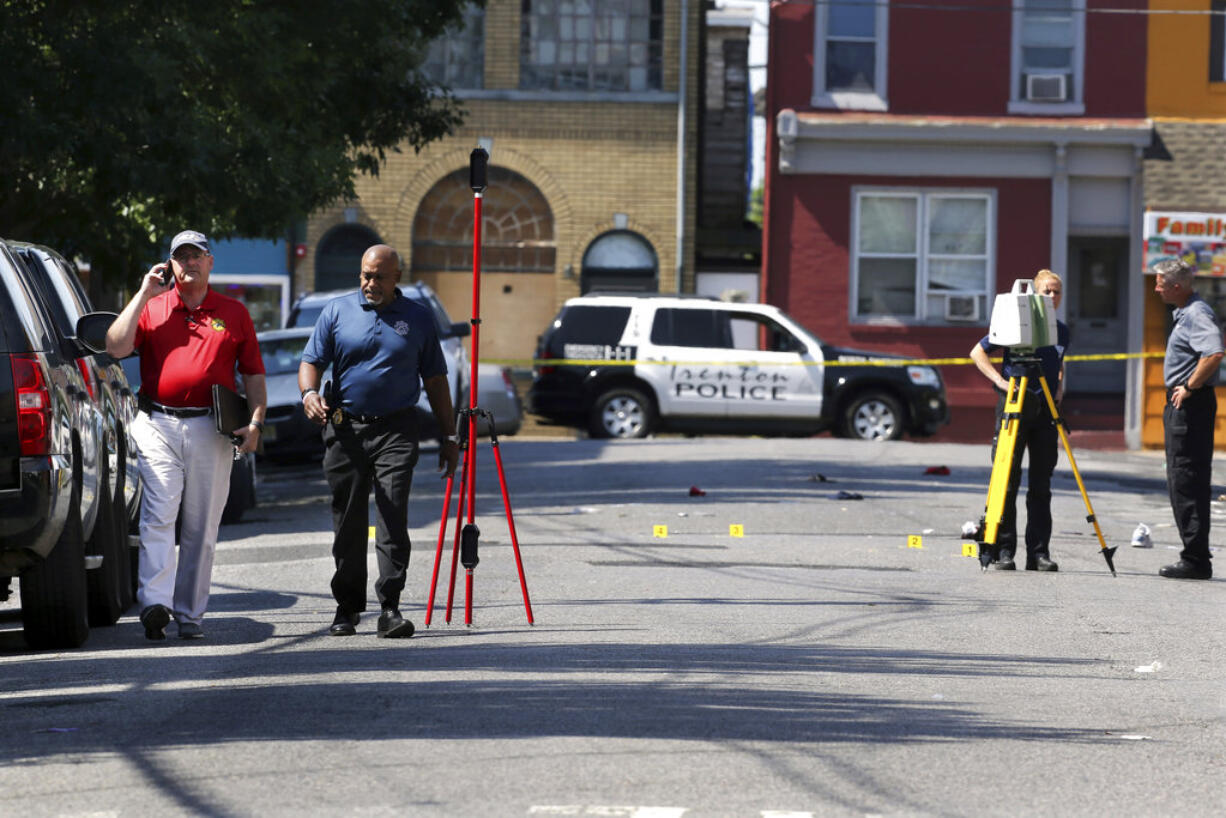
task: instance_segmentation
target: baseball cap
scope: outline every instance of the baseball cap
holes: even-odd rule
[[[170,251],[172,255],[179,247],[187,245],[195,246],[206,253],[210,253],[208,241],[205,235],[197,231],[191,230],[186,230],[179,233],[172,239]]]

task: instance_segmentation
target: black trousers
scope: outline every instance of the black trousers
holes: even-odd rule
[[[397,607],[404,587],[411,546],[407,528],[407,508],[413,472],[419,454],[419,440],[415,410],[376,423],[366,424],[348,418],[339,426],[329,422],[323,433],[325,446],[324,471],[332,493],[332,510],[335,536],[332,550],[336,568],[330,587],[340,609],[352,614],[366,609],[367,553],[370,493],[373,487],[376,507],[376,547],[379,576],[375,584],[375,592],[382,608]]]
[[[1058,431],[1043,393],[1027,392],[1023,401],[1001,522],[996,539],[1002,555],[1014,557],[1017,547],[1016,502],[1020,487],[1023,452],[1029,452],[1027,479],[1025,543],[1028,563],[1040,556],[1050,558],[1049,545],[1052,528],[1051,503],[1051,480],[1057,460]],[[1002,393],[996,408],[996,435],[993,440],[992,455],[994,462],[1006,397]]]
[[[1168,400],[1164,410],[1164,429],[1168,490],[1176,524],[1183,544],[1181,559],[1198,566],[1209,567],[1211,558],[1209,549],[1211,473],[1214,444],[1214,430],[1217,402],[1213,388],[1203,388],[1188,395],[1177,410]]]

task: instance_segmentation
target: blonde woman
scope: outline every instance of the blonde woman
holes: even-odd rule
[[[1014,570],[1017,541],[1016,518],[1016,500],[1020,485],[1022,452],[1028,451],[1027,521],[1025,530],[1026,570],[1056,572],[1059,566],[1050,557],[1051,515],[1051,479],[1057,459],[1058,432],[1037,378],[1031,377],[1024,397],[1007,492],[996,544],[999,548],[998,570]],[[981,373],[991,382],[998,393],[992,454],[994,460],[1009,379],[1027,374],[1025,367],[1018,363],[1009,348],[1003,348],[1003,371],[998,371],[990,360],[990,355],[1002,349],[991,344],[987,335],[971,349],[970,356]],[[1069,330],[1064,322],[1057,321],[1057,344],[1035,350],[1040,367],[1055,400],[1058,404],[1063,398],[1064,357],[1069,340]],[[1061,277],[1050,270],[1042,269],[1034,277],[1034,289],[1038,294],[1051,296],[1057,310],[1060,305],[1063,287]]]

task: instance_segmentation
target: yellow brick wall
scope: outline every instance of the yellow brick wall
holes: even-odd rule
[[[677,106],[675,102],[576,102],[465,98],[466,122],[455,134],[415,154],[410,148],[389,157],[378,178],[362,177],[357,182],[358,199],[316,212],[307,222],[307,254],[294,273],[299,293],[314,288],[314,252],[323,234],[344,220],[347,207],[357,219],[399,250],[411,266],[412,228],[419,203],[433,185],[457,169],[467,168],[470,153],[480,139],[492,139],[490,164],[521,174],[539,189],[552,209],[557,250],[554,274],[482,274],[481,358],[530,359],[537,337],[565,299],[579,294],[582,257],[590,242],[615,227],[614,214],[625,214],[628,228],[642,235],[657,253],[660,291],[677,291]],[[518,88],[520,2],[492,0],[486,10],[485,90]],[[697,89],[697,53],[700,0],[690,0],[686,168],[682,291],[693,290],[693,255]],[[433,273],[422,278],[438,291],[453,320],[465,320],[471,316],[471,276],[466,273]],[[666,91],[676,89],[680,2],[666,2],[663,84]]]

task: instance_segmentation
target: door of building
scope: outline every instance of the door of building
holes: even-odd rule
[[[1070,330],[1070,355],[1126,353],[1127,305],[1127,266],[1129,255],[1129,240],[1125,237],[1079,238],[1070,239],[1065,290],[1066,315]],[[1067,392],[1071,394],[1122,394],[1125,389],[1125,360],[1074,362],[1066,366]]]

